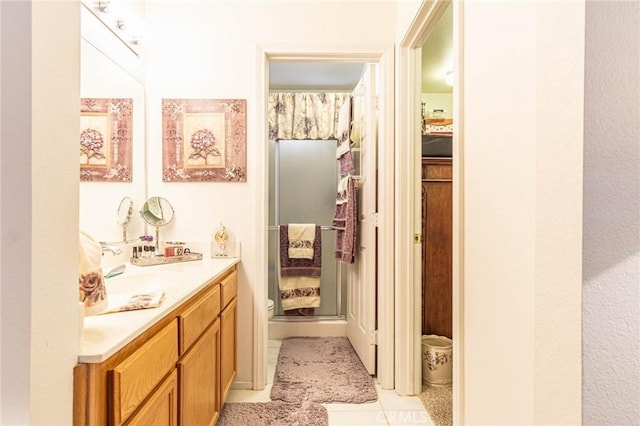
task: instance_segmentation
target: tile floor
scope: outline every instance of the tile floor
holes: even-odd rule
[[[372,403],[360,404],[322,404],[327,408],[330,426],[404,425],[435,425],[432,421],[418,397],[402,397],[396,394],[394,390],[385,390],[377,386],[379,400]],[[270,402],[270,393],[276,366],[281,340],[269,339],[268,356],[267,385],[263,391],[241,390],[232,390],[228,397],[227,402]]]

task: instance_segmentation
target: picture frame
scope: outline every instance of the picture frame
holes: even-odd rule
[[[120,182],[132,182],[132,116],[133,98],[81,98],[80,113],[80,180],[85,181]]]
[[[162,99],[163,178],[163,182],[246,182],[246,99]]]

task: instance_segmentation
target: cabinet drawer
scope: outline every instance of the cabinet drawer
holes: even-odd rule
[[[423,162],[422,169],[422,179],[425,180],[452,180],[452,172],[451,159],[443,160],[441,162],[439,161],[434,164],[428,163]]]
[[[221,306],[223,310],[231,300],[237,296],[237,270],[235,270],[223,280],[221,284],[221,296],[222,302]]]
[[[178,393],[177,374],[175,369],[165,380],[138,412],[128,421],[126,426],[150,425],[159,426],[177,426],[178,422]]]
[[[175,319],[131,355],[109,372],[111,385],[109,394],[112,408],[110,411],[112,419],[111,424],[119,425],[124,422],[169,371],[174,368],[178,358],[178,328]]]
[[[208,326],[213,322],[220,312],[220,285],[216,284],[209,289],[200,297],[198,301],[178,316],[180,331],[180,353],[184,354]]]

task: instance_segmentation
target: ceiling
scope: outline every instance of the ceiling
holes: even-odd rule
[[[317,62],[291,62],[271,61],[269,65],[269,86],[271,90],[307,90],[311,91],[326,90],[352,90],[359,80],[363,70],[364,63]],[[422,93],[452,93],[452,87],[445,82],[444,78],[446,73],[453,70],[453,20],[452,7],[449,5],[423,46],[422,51]]]
[[[429,36],[422,49],[422,93],[452,93],[452,87],[445,82],[444,77],[448,71],[453,71],[453,16],[451,4],[445,11]]]
[[[357,84],[362,74],[364,63],[313,62],[269,62],[269,86],[271,90],[352,90]]]

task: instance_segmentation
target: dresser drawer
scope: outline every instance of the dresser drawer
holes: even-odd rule
[[[222,302],[221,307],[223,310],[231,300],[237,296],[237,270],[235,270],[225,278],[221,283],[221,296]]]
[[[434,159],[424,160],[423,158],[422,171],[422,180],[452,180],[452,170],[451,159]]]
[[[178,316],[180,331],[180,353],[184,354],[203,332],[216,318],[219,314],[221,309],[220,305],[221,301],[220,294],[220,285],[217,284],[212,286],[190,307]]]
[[[110,411],[112,415],[111,424],[119,425],[125,421],[171,369],[174,369],[178,358],[178,331],[177,322],[174,320],[112,370],[109,371],[111,385],[109,389],[109,394],[112,407]]]

